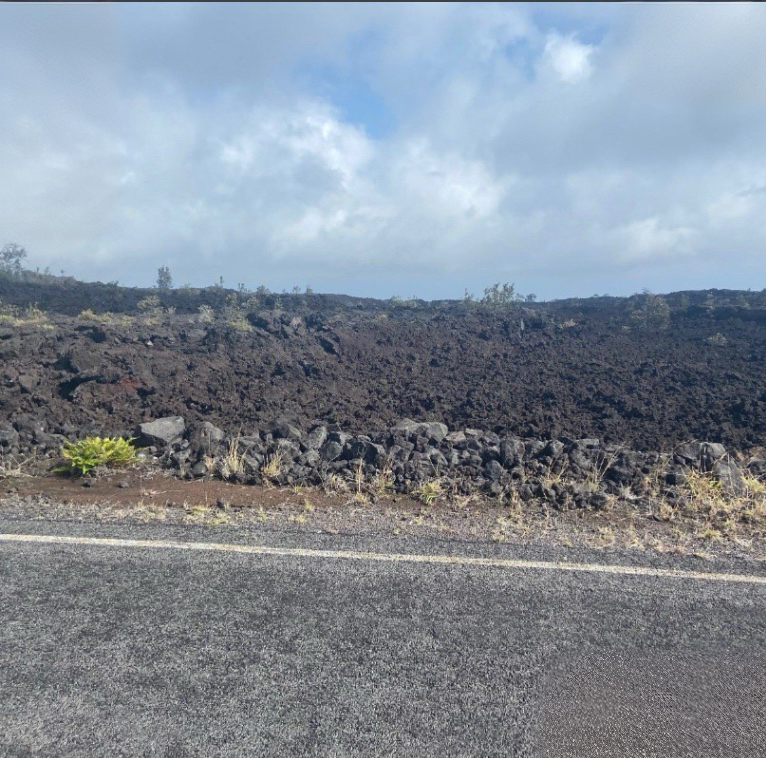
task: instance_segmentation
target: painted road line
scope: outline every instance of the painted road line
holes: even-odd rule
[[[699,572],[634,566],[578,563],[563,561],[555,562],[440,555],[381,553],[344,550],[320,550],[297,548],[278,548],[254,545],[196,542],[182,542],[158,540],[141,540],[44,535],[0,534],[0,541],[15,542],[86,545],[108,547],[166,549],[230,552],[247,554],[313,558],[457,565],[462,566],[477,566],[512,569],[552,570],[697,580],[737,583],[766,584],[766,576],[760,576],[730,573]]]

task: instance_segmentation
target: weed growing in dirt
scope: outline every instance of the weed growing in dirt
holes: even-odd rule
[[[330,473],[323,478],[322,485],[322,489],[325,494],[339,494],[348,492],[348,485],[338,473]]]
[[[691,471],[679,491],[677,500],[672,506],[662,497],[654,504],[652,516],[658,521],[677,522],[685,521],[694,527],[698,539],[720,541],[725,537],[737,540],[742,528],[749,534],[766,534],[766,484],[758,479],[747,476],[743,476],[744,488],[741,494],[726,492],[722,484],[710,473]]]
[[[53,470],[59,473],[68,473],[72,475],[78,472],[83,476],[99,465],[111,464],[115,465],[132,463],[137,460],[136,451],[132,444],[132,440],[126,440],[121,438],[95,437],[90,436],[76,442],[65,442],[62,448],[62,456],[67,462]]]
[[[415,490],[414,494],[416,498],[426,505],[431,505],[444,495],[444,491],[442,481],[438,479],[433,479],[423,483]]]
[[[360,460],[353,472],[353,480],[354,490],[351,501],[356,504],[364,504],[368,503],[370,499],[368,494],[365,490],[365,475],[363,462]]]
[[[394,481],[394,477],[392,469],[392,459],[389,457],[383,468],[376,472],[371,482],[371,488],[374,493],[379,496],[383,496],[393,490]]]

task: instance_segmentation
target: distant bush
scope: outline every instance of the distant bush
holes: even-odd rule
[[[253,328],[247,319],[247,312],[246,308],[240,305],[238,296],[233,293],[226,298],[226,303],[223,310],[223,316],[229,326],[238,331],[252,331]]]
[[[168,266],[163,266],[158,269],[157,284],[157,288],[160,290],[167,291],[172,289],[172,278],[170,270]]]
[[[671,312],[670,307],[663,296],[653,294],[645,289],[641,295],[633,296],[639,300],[634,302],[630,317],[632,322],[641,328],[649,328],[666,329],[669,325]]]
[[[463,298],[463,305],[470,308],[477,306],[493,309],[504,309],[516,307],[523,302],[533,303],[537,300],[536,295],[530,294],[526,296],[516,293],[514,284],[510,283],[496,283],[484,289],[484,296],[477,300],[475,296],[466,289]]]
[[[150,313],[158,311],[161,306],[160,300],[158,296],[149,296],[137,302],[138,309],[146,313]]]
[[[9,243],[4,245],[0,251],[0,270],[4,273],[15,275],[21,274],[22,270],[21,261],[27,257],[27,253],[25,249],[16,243]]]
[[[503,284],[501,289],[500,283],[496,283],[491,286],[484,289],[484,296],[480,302],[491,307],[505,307],[518,302],[523,298],[515,293],[515,285],[507,283]]]
[[[409,299],[404,299],[399,296],[395,296],[390,297],[388,301],[389,305],[393,308],[411,308],[417,305],[416,300],[414,296]]]
[[[723,346],[727,344],[728,340],[724,335],[719,332],[705,339],[710,344],[716,346]]]

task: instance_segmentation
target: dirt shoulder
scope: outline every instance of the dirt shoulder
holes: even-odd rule
[[[680,554],[712,559],[743,559],[766,562],[766,535],[763,528],[740,523],[725,529],[708,517],[676,514],[669,520],[649,501],[618,502],[601,511],[579,509],[560,513],[541,502],[512,505],[480,497],[436,501],[428,505],[407,496],[387,493],[376,496],[349,491],[331,492],[309,487],[265,487],[235,484],[217,480],[179,480],[165,471],[135,469],[110,471],[88,480],[56,476],[23,476],[0,479],[0,518],[10,520],[67,521],[124,524],[206,525],[239,527],[254,526],[317,533],[396,537],[430,537],[474,543],[508,543],[575,548],[616,549],[643,554]]]

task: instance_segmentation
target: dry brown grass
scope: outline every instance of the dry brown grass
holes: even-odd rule
[[[346,494],[349,490],[348,483],[338,474],[333,472],[324,477],[320,488],[323,493],[329,495]]]
[[[267,457],[261,468],[261,472],[265,486],[270,486],[282,474],[284,461],[281,453],[277,452]]]
[[[231,440],[227,451],[221,464],[221,474],[224,480],[244,473],[244,455],[239,452],[240,434],[239,431]]]
[[[363,505],[369,503],[371,498],[366,484],[364,468],[364,464],[361,460],[354,469],[351,475],[351,483],[352,493],[348,504]]]
[[[37,456],[33,455],[24,459],[20,459],[12,455],[0,455],[0,480],[4,479],[27,478],[32,478],[34,475],[24,471],[24,467],[35,460]]]
[[[375,494],[379,496],[385,496],[393,491],[394,479],[392,468],[392,460],[389,455],[382,469],[377,470],[369,486]]]

